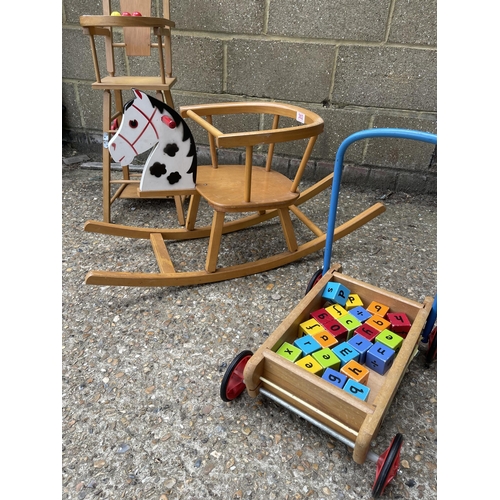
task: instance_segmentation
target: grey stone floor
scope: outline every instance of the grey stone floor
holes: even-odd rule
[[[85,274],[92,269],[156,271],[156,264],[149,243],[83,232],[85,220],[101,218],[101,171],[62,164],[62,499],[236,499],[370,499],[376,464],[368,461],[361,465],[354,463],[351,449],[262,395],[254,399],[245,393],[229,404],[218,396],[225,369],[239,351],[247,349],[255,352],[302,298],[309,278],[323,263],[321,252],[279,269],[226,282],[197,286],[161,288],[103,287],[84,285]],[[342,188],[339,204],[339,222],[383,198],[387,208],[384,214],[335,244],[332,261],[342,263],[344,273],[418,301],[437,292],[437,198]],[[404,435],[399,474],[385,490],[384,498],[437,499],[437,364],[426,367],[422,352],[413,359],[372,447],[378,455],[386,449],[396,432]],[[279,228],[271,224],[223,239],[221,264],[253,257],[283,245]],[[113,221],[132,225],[176,226],[173,201],[118,201],[113,207]],[[170,243],[172,258],[183,269],[202,269],[207,241]],[[307,213],[326,230],[330,193],[329,189],[307,204]]]

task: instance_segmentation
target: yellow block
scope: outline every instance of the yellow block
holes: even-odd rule
[[[302,367],[303,368],[314,374],[321,375],[322,371],[323,373],[323,368],[318,361],[317,361],[310,355],[308,355],[298,360],[295,364]]]
[[[363,303],[361,299],[358,294],[350,294],[348,297],[345,307],[346,310],[348,311],[354,307],[363,306]]]
[[[317,333],[323,332],[324,330],[323,326],[317,321],[313,318],[305,321],[299,324],[298,331],[299,329],[298,336],[300,337],[304,335],[314,335]]]
[[[334,304],[325,308],[327,312],[328,312],[335,318],[337,318],[343,315],[347,314],[347,310],[343,307],[338,304]]]

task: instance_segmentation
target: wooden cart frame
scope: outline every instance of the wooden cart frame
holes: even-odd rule
[[[251,351],[243,351],[228,367],[221,386],[221,398],[226,401],[234,399],[245,389],[252,398],[262,394],[302,417],[352,448],[354,462],[363,464],[367,458],[377,463],[377,474],[373,489],[373,497],[382,495],[385,486],[396,476],[403,436],[398,434],[383,455],[377,456],[370,448],[371,442],[377,435],[386,414],[411,361],[419,347],[423,332],[428,332],[436,318],[436,299],[426,297],[422,304],[342,274],[340,263],[330,266],[338,198],[345,151],[349,145],[358,140],[376,137],[392,137],[418,140],[436,144],[436,135],[401,129],[373,129],[359,132],[348,137],[341,145],[336,156],[326,244],[323,266],[311,279],[305,296],[254,355]],[[284,342],[293,343],[299,335],[299,324],[310,318],[310,313],[324,307],[323,291],[329,282],[337,282],[360,296],[365,303],[376,301],[388,306],[391,311],[405,312],[412,325],[391,367],[384,376],[372,371],[366,384],[370,389],[367,400],[363,401],[342,390],[275,353]]]

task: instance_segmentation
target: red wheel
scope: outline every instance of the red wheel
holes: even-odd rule
[[[393,439],[389,447],[379,458],[377,462],[377,468],[375,481],[371,491],[374,498],[378,498],[382,495],[385,488],[392,479],[396,476],[399,465],[400,453],[403,441],[403,436],[399,432]]]
[[[253,354],[251,351],[247,350],[238,354],[233,360],[227,369],[221,382],[220,395],[223,401],[229,402],[235,399],[244,391],[245,387],[243,376],[244,369],[248,361]]]
[[[306,295],[307,295],[317,282],[321,279],[322,275],[322,268],[320,268],[314,273],[309,282],[306,288],[305,296]]]

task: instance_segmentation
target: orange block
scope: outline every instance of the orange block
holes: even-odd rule
[[[367,325],[371,326],[381,332],[382,331],[389,328],[391,324],[390,321],[387,320],[382,317],[375,314],[374,315],[367,320],[366,320],[364,324]]]
[[[340,372],[347,376],[347,377],[356,381],[362,384],[366,384],[368,380],[369,376],[369,369],[353,360],[348,361],[342,368],[341,366]]]
[[[366,309],[368,311],[374,315],[377,315],[381,317],[385,317],[385,316],[389,311],[389,307],[376,301],[372,301]]]
[[[338,344],[338,340],[330,333],[326,331],[313,335],[313,338],[324,348],[330,348]]]

